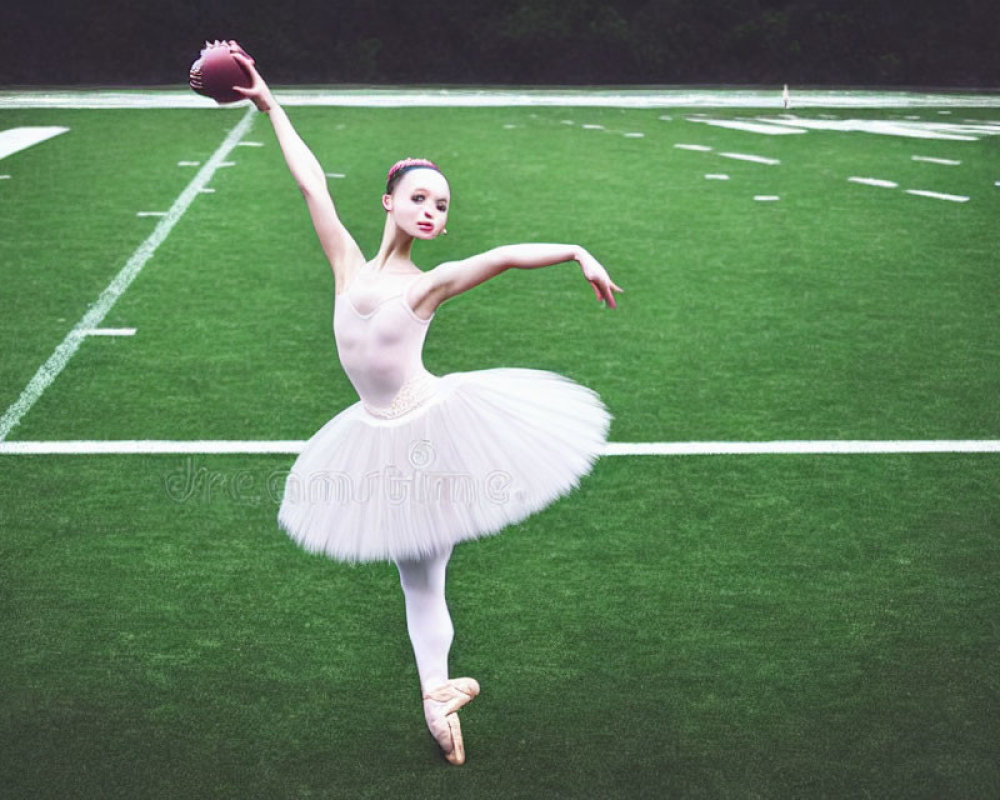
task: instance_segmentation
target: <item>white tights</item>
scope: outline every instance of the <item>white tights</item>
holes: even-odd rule
[[[445,579],[447,566],[451,553],[450,549],[419,560],[396,562],[404,595],[408,630],[415,656],[422,689],[425,693],[441,686],[448,680],[448,656],[454,633],[453,627],[445,599]]]

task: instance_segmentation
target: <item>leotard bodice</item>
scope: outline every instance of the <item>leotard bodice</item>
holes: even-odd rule
[[[420,275],[399,275],[372,276],[367,268],[335,299],[333,327],[340,362],[366,409],[375,416],[385,418],[398,417],[422,403],[432,391],[434,379],[423,366],[422,350],[430,321],[419,318],[407,302],[407,291]]]

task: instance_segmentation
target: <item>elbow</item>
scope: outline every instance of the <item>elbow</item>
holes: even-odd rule
[[[493,275],[497,275],[511,269],[517,268],[521,266],[514,254],[508,246],[502,246],[492,250],[491,266]]]

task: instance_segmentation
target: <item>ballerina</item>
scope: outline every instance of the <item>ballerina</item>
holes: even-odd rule
[[[481,692],[476,679],[449,677],[448,658],[454,632],[445,597],[446,569],[454,544],[497,532],[541,509],[574,488],[600,454],[612,418],[595,392],[555,373],[529,369],[493,369],[434,376],[423,367],[422,350],[428,326],[442,303],[512,268],[529,269],[576,261],[599,301],[616,308],[615,293],[623,291],[590,253],[575,244],[513,244],[423,271],[413,263],[413,241],[430,241],[444,232],[451,201],[449,183],[435,162],[406,158],[390,167],[382,200],[386,220],[378,253],[369,261],[338,217],[322,167],[295,130],[251,60],[233,52],[253,81],[249,88],[233,87],[269,117],[288,166],[305,199],[335,282],[334,333],[340,362],[361,399],[322,427],[307,443],[287,477],[278,524],[305,549],[347,562],[386,560],[396,563],[404,596],[407,626],[417,665],[427,726],[450,764],[463,764],[466,755],[457,711]]]

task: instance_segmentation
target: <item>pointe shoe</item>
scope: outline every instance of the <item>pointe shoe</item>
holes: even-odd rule
[[[429,730],[441,748],[446,759],[453,765],[462,765],[465,761],[464,742],[457,710],[472,700],[480,691],[479,683],[467,677],[453,680],[424,695],[424,705],[425,717]]]
[[[450,714],[455,712],[475,698],[480,692],[480,687],[477,681],[471,678],[458,678],[450,680],[441,686],[424,694],[425,705],[428,700],[444,705],[444,715]]]

